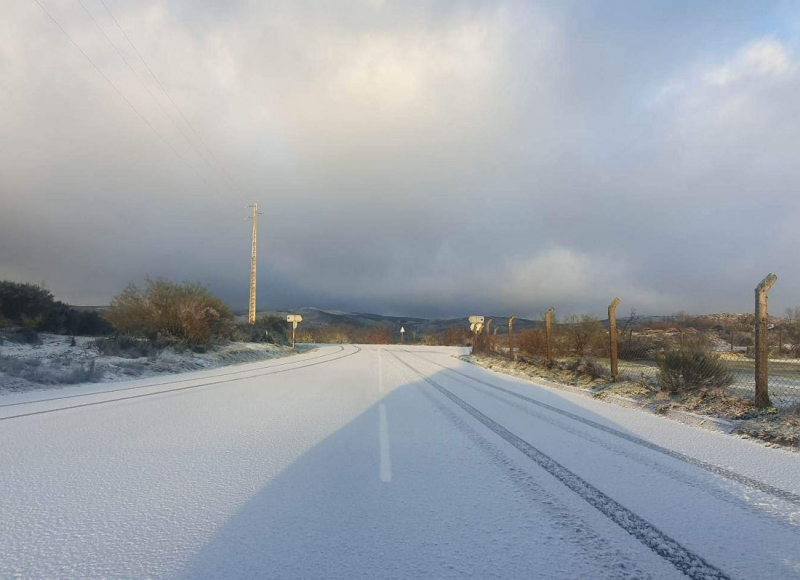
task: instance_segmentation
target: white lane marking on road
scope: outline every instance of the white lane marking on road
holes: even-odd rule
[[[380,460],[379,477],[380,481],[388,483],[392,481],[391,463],[389,445],[389,439],[387,415],[385,404],[379,403],[379,436]]]
[[[383,394],[384,387],[383,389],[382,369],[382,349],[378,347],[378,382],[379,394]]]

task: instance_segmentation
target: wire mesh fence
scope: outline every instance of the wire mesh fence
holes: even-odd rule
[[[535,321],[532,328],[515,332],[513,339],[514,352],[541,365],[559,365],[567,368],[581,366],[584,372],[613,379],[638,381],[673,394],[715,387],[742,398],[753,399],[756,391],[756,356],[755,315],[749,314],[692,316],[681,314],[669,316],[643,316],[632,313],[617,320],[617,377],[612,374],[612,345],[608,321],[589,316],[574,316],[560,320],[553,319],[550,324],[549,341],[545,320]],[[766,335],[768,392],[772,405],[779,409],[800,406],[800,316],[793,318],[769,318]],[[509,336],[495,334],[484,339],[483,347],[505,356],[510,356]]]

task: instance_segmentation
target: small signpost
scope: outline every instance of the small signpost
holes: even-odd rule
[[[400,332],[401,336],[401,344],[405,343],[404,342],[404,337],[405,331],[404,327],[401,326]]]
[[[287,315],[287,322],[292,323],[292,348],[295,349],[295,334],[298,323],[302,322],[303,319],[301,315],[295,315],[289,314],[291,315]]]

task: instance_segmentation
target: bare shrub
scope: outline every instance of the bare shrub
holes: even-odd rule
[[[96,367],[94,359],[86,364],[82,364],[76,368],[70,368],[71,364],[64,364],[57,361],[49,365],[42,364],[40,359],[30,358],[26,359],[22,358],[0,356],[0,371],[10,376],[24,379],[36,383],[48,385],[70,384],[101,381],[104,372]]]
[[[393,340],[393,336],[389,328],[384,325],[379,325],[381,326],[371,327],[365,331],[362,337],[364,344],[392,344]]]
[[[134,359],[144,357],[154,357],[158,352],[158,348],[150,340],[122,334],[113,337],[97,339],[91,343],[102,356],[111,356]]]
[[[520,351],[535,356],[545,356],[546,352],[546,335],[544,330],[536,329],[530,329],[532,330],[523,331],[518,333],[518,339]]]
[[[232,313],[222,301],[208,292],[203,285],[195,283],[174,283],[161,279],[155,280],[147,279],[143,290],[132,283],[120,294],[113,299],[105,315],[117,331],[156,340],[161,339],[174,340],[193,347],[206,347],[216,340],[229,340],[233,331]]]
[[[41,360],[33,358],[26,359],[14,357],[4,356],[0,355],[0,372],[4,372],[10,376],[21,377],[32,369],[33,369],[41,365]]]
[[[734,378],[718,355],[702,350],[684,348],[665,352],[657,357],[657,362],[659,370],[657,377],[660,387],[671,394],[679,394],[703,389],[727,387],[734,382]]]
[[[566,354],[576,355],[580,357],[590,354],[601,355],[606,350],[607,334],[596,317],[589,315],[569,317],[564,324],[560,325],[562,337],[558,343]]]
[[[572,360],[567,363],[565,367],[566,369],[576,373],[588,376],[593,379],[610,376],[610,369],[607,368],[595,359],[590,357],[590,358]]]
[[[594,379],[601,378],[601,377],[610,376],[610,369],[606,367],[595,359],[593,358],[589,358],[582,361],[578,368],[579,373],[587,375]]]
[[[86,365],[82,364],[80,367],[75,369],[61,381],[66,384],[92,382],[98,382],[102,380],[103,375],[103,371],[97,368],[94,360],[90,360]]]

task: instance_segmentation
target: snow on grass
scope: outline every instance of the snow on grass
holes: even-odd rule
[[[3,339],[0,343],[0,394],[43,389],[55,386],[97,382],[110,382],[215,368],[232,364],[261,361],[295,353],[289,347],[271,344],[235,342],[210,348],[207,352],[199,353],[187,349],[179,350],[172,347],[159,350],[153,349],[149,356],[130,358],[119,356],[103,355],[98,348],[95,337],[75,337],[74,347],[70,336],[40,334],[40,344],[29,344]]]

